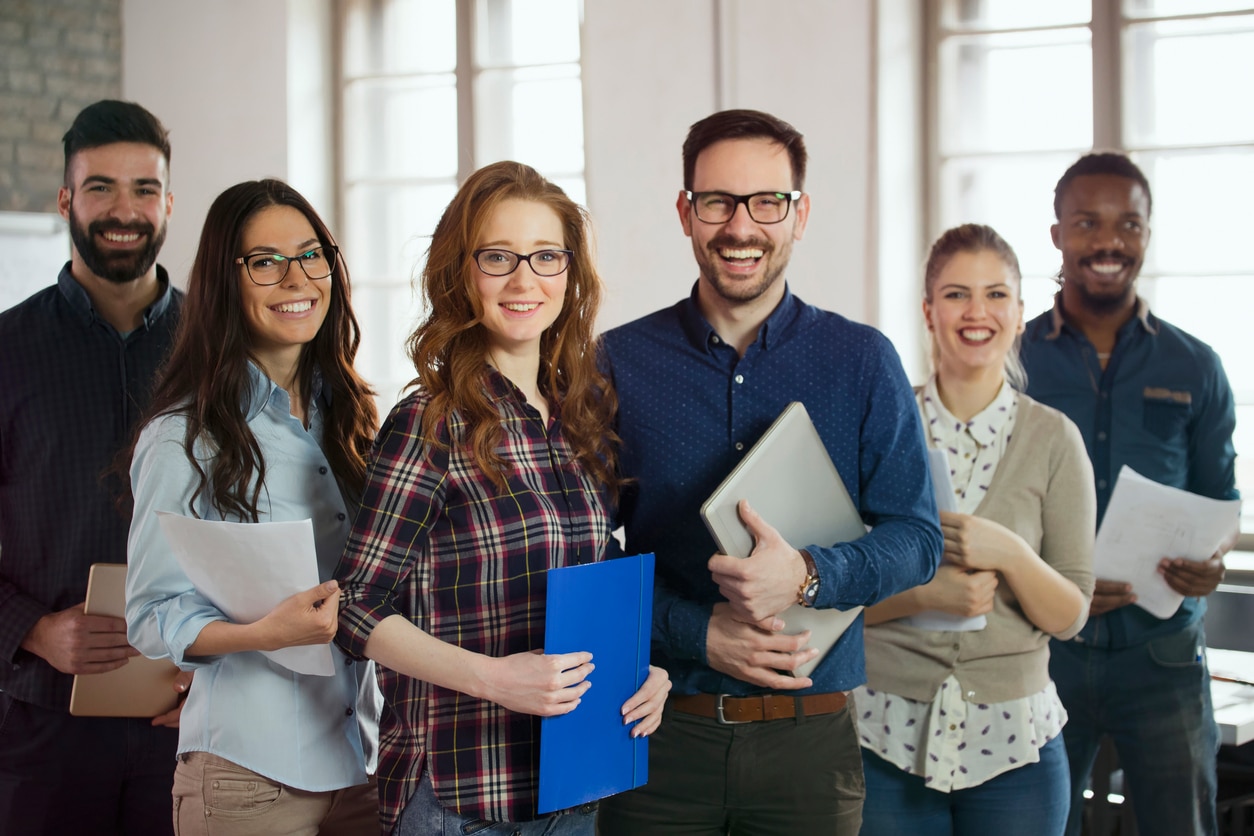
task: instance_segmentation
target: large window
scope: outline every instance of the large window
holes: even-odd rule
[[[579,0],[342,0],[340,197],[343,245],[354,276],[354,306],[362,325],[363,341],[358,368],[375,386],[386,409],[414,374],[404,351],[405,339],[422,313],[414,286],[433,228],[460,182],[478,167],[503,158],[529,163],[563,187],[576,201],[585,204]]]
[[[1254,490],[1254,333],[1248,318],[1254,309],[1254,250],[1246,236],[1250,212],[1243,184],[1254,183],[1254,109],[1246,104],[1248,82],[1254,75],[1254,2],[1230,0],[1056,0],[1047,4],[1015,0],[927,0],[930,51],[934,61],[929,99],[931,195],[928,230],[931,236],[966,220],[992,223],[1018,251],[1024,272],[1024,298],[1029,318],[1050,306],[1060,260],[1049,239],[1053,186],[1067,166],[1091,147],[1125,149],[1145,172],[1154,192],[1153,237],[1137,289],[1160,315],[1209,343],[1222,357],[1238,403],[1238,481]],[[1247,503],[1246,529],[1254,531],[1254,503]]]

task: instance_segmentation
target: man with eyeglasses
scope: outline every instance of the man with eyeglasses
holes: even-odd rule
[[[0,834],[159,834],[172,832],[170,804],[177,738],[178,709],[158,718],[73,717],[68,712],[73,676],[117,669],[139,653],[127,644],[124,620],[83,614],[89,567],[94,563],[125,563],[129,520],[116,505],[126,488],[117,477],[105,475],[149,401],[155,375],[171,344],[183,297],[156,263],[172,208],[168,170],[170,147],[166,130],[151,113],[134,103],[102,100],[81,111],[64,137],[64,183],[58,194],[59,213],[69,222],[72,255],[54,284],[0,315],[0,574]]]
[[[602,802],[598,825],[603,836],[631,834],[858,833],[864,789],[860,750],[847,692],[865,681],[861,617],[856,620],[807,678],[792,672],[818,655],[803,636],[786,635],[779,614],[793,604],[843,610],[874,603],[931,578],[943,549],[913,390],[889,341],[875,330],[806,304],[791,294],[783,277],[795,242],[802,239],[811,206],[803,185],[807,155],[801,134],[777,117],[755,111],[732,109],[693,124],[683,148],[684,188],[676,202],[682,230],[691,238],[699,275],[690,297],[605,335],[604,362],[618,392],[622,474],[631,479],[620,506],[627,551],[656,553],[652,662],[668,669],[673,685],[663,725],[651,738],[648,785]],[[870,532],[858,541],[793,548],[751,510],[742,515],[757,544],[749,559],[719,555],[699,516],[700,505],[791,400],[804,402]]]

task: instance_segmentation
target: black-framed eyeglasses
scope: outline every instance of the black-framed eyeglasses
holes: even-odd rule
[[[338,262],[338,248],[334,246],[319,246],[295,255],[287,256],[275,253],[259,253],[236,258],[234,263],[244,265],[251,280],[257,285],[268,286],[280,283],[285,279],[292,263],[298,263],[309,280],[325,279],[332,275]]]
[[[515,271],[522,261],[527,261],[535,275],[543,277],[551,277],[559,275],[568,269],[574,251],[563,249],[545,249],[526,254],[522,254],[500,248],[486,248],[474,251],[472,255],[481,271],[490,276],[501,277],[509,275]]]
[[[802,192],[798,190],[787,192],[764,192],[742,195],[714,191],[696,192],[687,189],[684,193],[692,206],[697,217],[702,222],[714,224],[726,223],[732,219],[738,205],[744,204],[751,219],[758,224],[773,224],[781,222],[788,216],[791,203],[801,197]]]

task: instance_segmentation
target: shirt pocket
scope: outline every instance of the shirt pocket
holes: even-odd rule
[[[1162,441],[1170,441],[1183,434],[1191,414],[1191,392],[1155,387],[1146,387],[1143,392],[1143,426],[1146,431]]]

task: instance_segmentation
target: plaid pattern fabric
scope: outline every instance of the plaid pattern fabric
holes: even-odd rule
[[[30,629],[42,616],[83,602],[91,563],[126,563],[129,520],[114,504],[122,489],[119,479],[105,474],[149,403],[157,369],[169,353],[184,294],[171,286],[165,269],[156,268],[163,292],[144,312],[142,325],[124,337],[96,313],[85,290],[73,279],[67,262],[56,283],[0,315],[0,690],[8,696],[54,710],[68,710],[73,678],[19,647]]]
[[[507,380],[490,368],[485,375],[485,388],[499,412],[503,432],[498,451],[510,466],[504,493],[476,466],[467,446],[467,427],[456,414],[436,430],[445,448],[428,442],[420,433],[420,420],[430,398],[415,392],[393,408],[376,441],[362,505],[338,572],[343,592],[338,642],[352,655],[362,656],[373,627],[392,614],[401,614],[434,637],[477,653],[498,657],[543,647],[546,569],[601,560],[610,535],[604,493],[578,466],[555,418],[546,433],[539,415]],[[442,806],[491,821],[535,819],[540,720],[379,667],[380,683],[386,702],[380,729],[379,785],[384,826],[391,829],[426,768]]]

